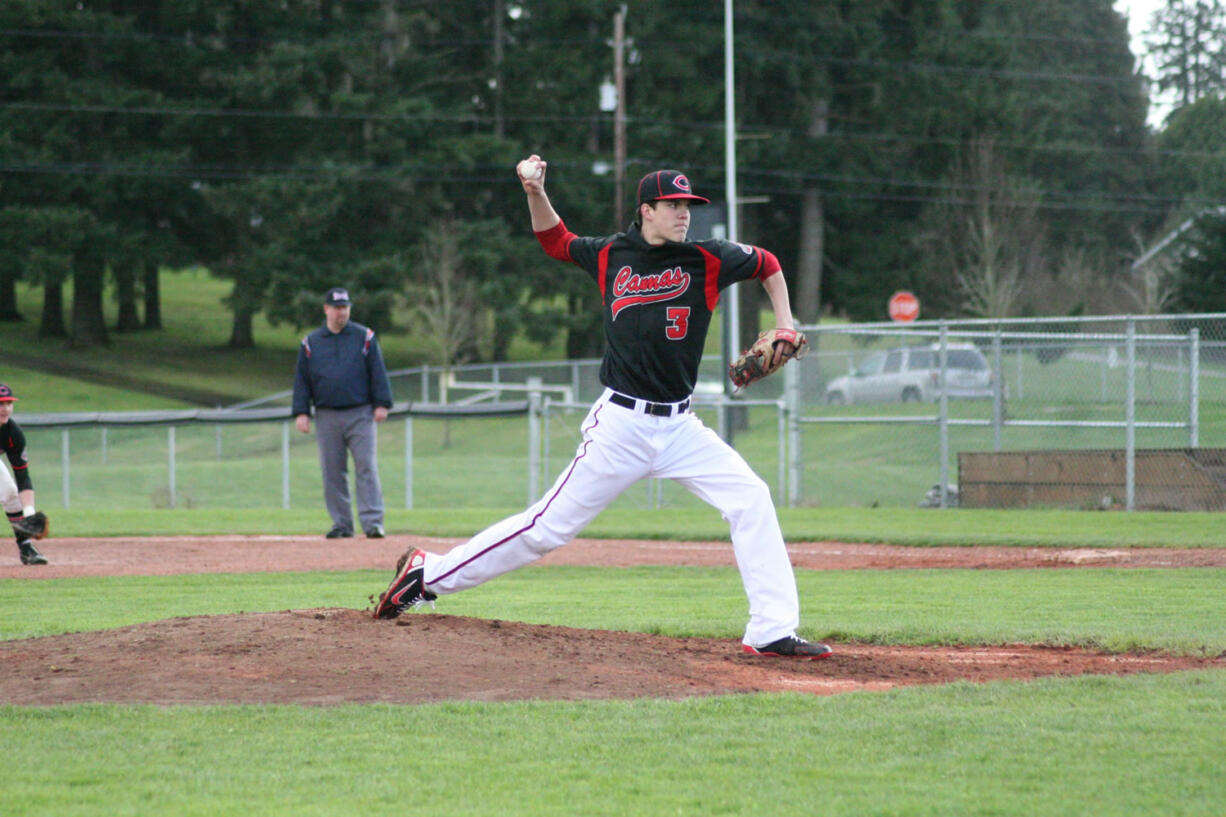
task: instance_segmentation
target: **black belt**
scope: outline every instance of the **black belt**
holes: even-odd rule
[[[668,417],[673,416],[674,412],[678,415],[685,412],[690,406],[689,398],[677,404],[667,403],[653,403],[645,401],[640,401],[628,396],[618,393],[614,393],[609,397],[609,402],[628,409],[642,411],[653,416]]]

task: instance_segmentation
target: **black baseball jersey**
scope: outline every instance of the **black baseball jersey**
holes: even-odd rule
[[[0,427],[0,447],[8,458],[11,465],[15,481],[19,490],[33,490],[32,480],[29,475],[25,436],[16,422],[12,418]]]
[[[764,279],[780,271],[776,256],[758,247],[721,240],[670,242],[658,246],[649,244],[634,225],[625,232],[605,237],[579,237],[561,224],[536,236],[550,256],[579,265],[594,278],[602,295],[606,348],[600,372],[601,383],[615,391],[654,402],[676,402],[686,399],[693,391],[712,315],[718,303],[721,289],[748,278]]]

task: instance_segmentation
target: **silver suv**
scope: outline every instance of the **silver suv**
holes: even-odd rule
[[[940,345],[905,347],[875,353],[849,374],[833,379],[825,388],[825,401],[830,404],[921,401],[932,402],[940,397]],[[951,399],[991,399],[993,395],[993,374],[983,354],[972,344],[947,344],[947,378],[948,394]]]

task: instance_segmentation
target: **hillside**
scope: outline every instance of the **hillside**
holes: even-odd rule
[[[298,343],[305,329],[289,326],[273,326],[260,317],[255,322],[256,349],[229,349],[230,315],[223,302],[231,284],[214,278],[200,268],[161,274],[163,330],[111,334],[108,347],[71,349],[64,340],[37,338],[43,291],[38,287],[18,285],[18,299],[24,322],[0,324],[0,382],[10,382],[25,402],[26,411],[107,411],[227,405],[291,388]],[[380,331],[380,339],[389,368],[416,366],[427,358],[416,340],[404,334]],[[115,304],[107,303],[108,326],[115,326]],[[71,304],[70,285],[64,295],[66,304]]]

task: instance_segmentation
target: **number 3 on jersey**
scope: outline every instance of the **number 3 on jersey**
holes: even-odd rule
[[[688,333],[688,322],[690,314],[690,307],[671,307],[667,309],[667,315],[666,336],[671,340],[680,340],[685,338]]]

